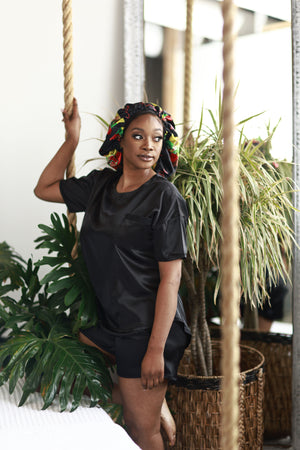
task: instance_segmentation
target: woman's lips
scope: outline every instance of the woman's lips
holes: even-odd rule
[[[151,155],[138,155],[138,157],[144,161],[149,161],[153,160],[153,156]]]

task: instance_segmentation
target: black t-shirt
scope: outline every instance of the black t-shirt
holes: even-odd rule
[[[94,170],[89,175],[79,178],[72,178],[60,181],[60,189],[65,202],[70,212],[85,212],[80,235],[81,245],[91,281],[98,300],[99,320],[105,328],[117,333],[129,333],[140,330],[151,329],[153,323],[156,295],[160,279],[158,262],[185,258],[186,254],[186,227],[188,215],[185,201],[172,183],[156,174],[151,179],[134,191],[125,193],[118,193],[116,187],[120,174],[109,168],[102,170]],[[181,300],[178,295],[178,305],[175,320],[182,321],[186,327],[185,316]]]

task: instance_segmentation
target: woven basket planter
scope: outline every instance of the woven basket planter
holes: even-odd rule
[[[292,336],[283,334],[248,331],[244,330],[241,335],[242,343],[255,348],[261,352],[265,358],[265,377],[264,400],[264,435],[265,439],[277,439],[291,436],[292,402]]]
[[[248,345],[258,350],[264,355],[265,361],[264,413],[264,435],[265,439],[277,439],[291,436],[292,402],[292,335],[242,330],[241,335],[241,340],[243,344]]]
[[[266,332],[261,332],[254,330],[241,330],[241,342],[260,351],[264,355],[265,361],[265,375],[264,398],[264,439],[277,439],[286,437],[291,435],[292,401],[292,336],[285,334]],[[220,327],[211,327],[211,336],[214,338],[220,338]]]
[[[221,343],[213,341],[212,346],[213,354],[214,376],[208,377],[196,376],[189,347],[185,352],[178,371],[178,381],[173,385],[169,386],[169,396],[168,404],[174,416],[177,428],[176,450],[215,450],[220,449],[221,411],[222,394],[221,387],[222,377],[219,370],[219,365],[221,357]],[[239,440],[239,450],[262,450],[263,438],[263,391],[264,375],[263,371],[264,357],[257,349],[241,345],[240,401]],[[172,448],[165,442],[167,449]]]

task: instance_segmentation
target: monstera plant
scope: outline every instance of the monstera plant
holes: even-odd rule
[[[94,323],[96,316],[95,311],[94,294],[88,278],[86,269],[79,246],[76,259],[72,258],[72,251],[76,240],[74,228],[69,225],[67,218],[63,215],[62,219],[56,214],[51,215],[51,226],[39,225],[44,234],[37,239],[38,248],[48,249],[49,254],[34,264],[31,259],[26,262],[4,242],[0,244],[0,336],[2,340],[0,347],[0,385],[8,381],[11,394],[19,379],[24,379],[22,397],[19,405],[23,405],[30,394],[39,390],[43,398],[44,404],[43,409],[47,408],[58,394],[61,412],[68,407],[72,410],[77,408],[84,393],[89,393],[91,407],[99,403],[114,415],[114,407],[108,401],[111,395],[112,381],[104,360],[100,352],[79,342],[77,336],[79,328],[89,326]],[[40,281],[39,276],[40,265],[48,269],[46,274]]]

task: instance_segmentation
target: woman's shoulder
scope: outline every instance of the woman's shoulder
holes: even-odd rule
[[[115,171],[105,168],[101,170],[92,170],[89,174],[79,177],[73,177],[66,179],[60,181],[60,190],[64,200],[67,205],[70,212],[76,212],[85,211],[90,198],[110,180],[115,176]]]
[[[182,196],[175,185],[172,182],[165,178],[159,175],[156,175],[154,182],[155,180],[156,189],[162,193],[167,197],[174,198],[172,199],[177,199],[180,201],[184,201],[183,197]]]
[[[80,178],[79,180],[82,180],[83,183],[88,183],[93,190],[94,186],[96,188],[100,186],[105,184],[111,180],[114,180],[118,175],[118,174],[115,170],[108,168],[104,167],[106,168],[96,169],[92,170],[89,174]]]
[[[106,178],[108,179],[117,177],[118,175],[116,170],[106,167],[105,168],[97,169],[92,170],[87,176],[91,178],[96,179]]]
[[[164,217],[168,218],[175,214],[177,216],[188,217],[187,205],[185,200],[180,193],[175,185],[170,181],[158,175],[154,179],[155,187],[152,191],[152,196],[153,194],[158,202],[159,202],[160,220],[164,220]]]

